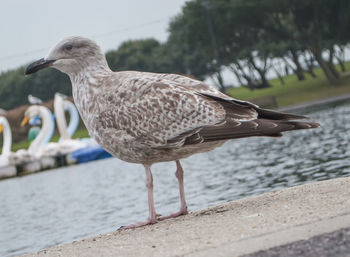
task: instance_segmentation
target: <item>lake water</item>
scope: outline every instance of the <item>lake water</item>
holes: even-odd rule
[[[0,256],[8,256],[37,251],[46,247],[116,230],[120,226],[143,220],[148,216],[147,196],[144,181],[145,176],[143,166],[123,162],[114,158],[106,160],[59,169],[27,176],[0,181]],[[196,210],[220,203],[252,195],[315,181],[350,175],[350,149],[349,145],[350,115],[350,102],[333,106],[325,106],[319,109],[309,110],[306,114],[323,125],[320,129],[286,132],[284,137],[279,139],[267,138],[251,138],[228,141],[224,146],[208,153],[195,155],[182,161],[185,173],[185,188],[189,210]],[[155,202],[157,213],[166,214],[178,210],[179,206],[177,181],[174,175],[176,163],[162,163],[153,166]]]

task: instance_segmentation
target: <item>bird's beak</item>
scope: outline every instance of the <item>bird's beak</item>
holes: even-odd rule
[[[34,62],[27,67],[25,71],[25,75],[31,74],[36,72],[42,69],[52,66],[53,62],[55,62],[55,60],[46,60],[45,57]]]
[[[2,133],[3,129],[3,125],[0,125],[0,133]]]
[[[29,118],[28,117],[24,117],[21,123],[21,127],[23,127],[29,122]]]

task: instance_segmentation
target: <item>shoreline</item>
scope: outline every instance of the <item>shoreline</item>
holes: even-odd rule
[[[341,102],[345,101],[350,100],[350,94],[347,94],[343,95],[339,95],[337,96],[324,98],[308,102],[301,103],[284,107],[280,108],[277,108],[277,111],[286,112],[295,111],[299,111],[304,109],[316,107],[329,104]]]
[[[203,210],[192,212],[188,215],[163,221],[156,224],[135,229],[114,232],[48,248],[37,253],[22,255],[27,257],[42,256],[125,256],[129,257],[138,256],[238,256],[254,253],[300,240],[307,240],[316,236],[350,227],[350,177],[345,177],[311,183],[249,197],[214,206]]]

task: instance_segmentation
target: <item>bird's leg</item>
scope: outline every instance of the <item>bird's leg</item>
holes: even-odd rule
[[[177,177],[179,185],[180,198],[181,204],[180,211],[182,215],[188,214],[186,200],[185,201],[184,183],[184,174],[183,169],[179,160],[176,161],[177,168],[177,172],[176,170],[175,176]]]
[[[150,223],[156,223],[157,221],[157,216],[154,205],[153,184],[153,178],[150,167],[149,165],[145,165],[146,175],[146,186],[148,190],[148,198],[149,212],[149,216],[148,221],[149,219]]]
[[[187,206],[185,198],[184,185],[184,174],[183,169],[179,160],[176,160],[177,169],[175,175],[177,177],[179,185],[180,198],[181,204],[180,209],[178,212],[171,214],[167,216],[160,217],[157,219],[161,220],[165,220],[164,219],[177,217],[179,216],[188,214]]]
[[[153,191],[153,177],[151,172],[150,165],[144,165],[146,173],[146,185],[148,192],[148,198],[149,212],[149,216],[147,220],[143,222],[141,222],[134,224],[126,226],[123,226],[119,229],[124,229],[135,228],[151,224],[157,223],[157,216],[158,216],[155,210],[154,204]]]

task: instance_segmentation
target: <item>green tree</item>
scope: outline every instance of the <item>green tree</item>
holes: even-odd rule
[[[221,70],[222,68],[220,56],[218,56],[214,46],[213,45],[213,40],[215,41],[215,45],[220,45],[220,43],[216,36],[218,27],[217,20],[216,9],[211,7],[206,6],[204,1],[191,1],[185,3],[181,14],[176,16],[170,23],[169,28],[170,35],[167,42],[168,50],[171,52],[176,52],[176,55],[174,59],[178,64],[180,59],[182,60],[181,66],[183,71],[196,77],[202,80],[209,76],[213,77],[221,91],[225,91],[225,86],[222,77]]]
[[[159,50],[161,45],[157,40],[153,39],[146,39],[144,40],[130,40],[123,43],[119,46],[117,50],[113,50],[106,53],[106,57],[108,62],[111,69],[116,71],[127,70],[151,71],[155,72],[160,70],[158,58],[157,60]]]
[[[310,51],[324,72],[329,81],[333,84],[337,83],[339,75],[334,66],[333,60],[334,52],[334,45],[341,42],[344,43],[349,41],[349,27],[350,22],[348,13],[350,12],[350,2],[346,0],[307,0],[303,1],[295,0],[265,0],[263,1],[255,0],[240,1],[244,13],[248,13],[254,18],[247,21],[252,26],[262,28],[270,33],[270,40],[293,42]],[[325,51],[328,52],[328,61],[323,55]],[[301,53],[295,53],[297,57]]]

